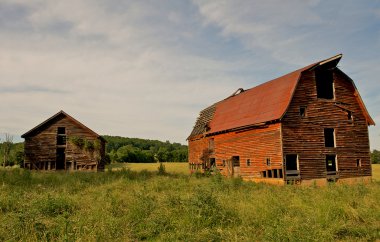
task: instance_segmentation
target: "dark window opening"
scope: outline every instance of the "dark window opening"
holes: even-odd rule
[[[327,172],[332,171],[337,171],[336,166],[336,155],[326,155],[326,166]]]
[[[65,127],[58,127],[57,132],[57,145],[66,145],[66,136]]]
[[[265,178],[267,177],[267,172],[265,171],[262,172],[262,177]]]
[[[300,117],[306,117],[306,107],[300,107],[299,111]]]
[[[210,168],[212,168],[216,166],[216,162],[215,158],[210,158]]]
[[[282,169],[279,169],[279,177],[282,178],[283,178],[283,174]]]
[[[357,168],[361,167],[361,159],[357,159],[356,162],[356,167],[359,167]]]
[[[65,127],[58,127],[57,132],[59,134],[66,134],[65,129]]]
[[[347,119],[352,122],[353,120],[353,116],[351,111],[347,111]]]
[[[66,145],[66,136],[62,135],[58,135],[57,138],[57,145]]]
[[[334,97],[333,76],[333,72],[330,70],[317,70],[315,71],[315,75],[317,90],[317,97],[320,98],[329,99],[333,99]]]
[[[246,160],[246,165],[249,166],[251,166],[251,160],[249,159]]]
[[[270,158],[266,158],[266,165],[269,166],[271,165],[271,159]]]
[[[235,167],[239,167],[240,165],[240,160],[239,156],[233,156],[232,158],[233,166]]]
[[[286,155],[286,170],[298,170],[298,156],[295,154],[288,154],[290,155]]]
[[[274,169],[276,170],[273,170],[273,178],[278,178],[278,169]]]
[[[326,147],[335,147],[335,141],[334,132],[334,128],[325,128],[324,130],[325,146]]]
[[[268,174],[268,178],[272,178],[272,170],[268,170],[267,172]]]

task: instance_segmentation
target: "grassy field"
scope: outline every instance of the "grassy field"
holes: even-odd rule
[[[374,241],[380,239],[380,181],[366,185],[360,184],[349,186],[332,184],[325,187],[308,187],[290,186],[280,187],[241,181],[240,179],[226,179],[218,175],[212,177],[190,176],[180,172],[158,175],[156,171],[148,171],[140,166],[135,166],[135,170],[122,170],[99,173],[37,173],[16,169],[0,170],[0,241],[130,241],[143,240],[166,241],[291,241]]]
[[[372,175],[373,179],[380,182],[380,164],[372,164]]]
[[[159,163],[112,163],[114,164],[107,165],[106,170],[110,169],[110,168],[115,171],[123,168],[128,169],[130,169],[134,171],[140,171],[144,170],[151,171],[157,171],[159,166]],[[172,173],[174,173],[189,174],[188,163],[186,162],[170,162],[166,163],[163,163],[167,172]]]

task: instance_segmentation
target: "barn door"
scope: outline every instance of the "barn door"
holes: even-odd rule
[[[233,156],[231,160],[232,160],[233,170],[233,176],[236,177],[240,176],[240,157],[238,156]]]
[[[65,148],[57,148],[56,153],[56,170],[61,170],[65,169]]]

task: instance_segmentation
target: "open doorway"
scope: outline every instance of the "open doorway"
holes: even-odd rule
[[[65,148],[57,148],[56,153],[56,170],[64,170],[65,168]]]
[[[236,177],[240,175],[240,157],[238,156],[232,156],[233,173],[233,175]]]
[[[286,168],[287,172],[289,170],[299,170],[298,165],[298,155],[296,154],[289,154],[287,155],[286,156]]]

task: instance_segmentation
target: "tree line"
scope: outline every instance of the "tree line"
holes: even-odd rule
[[[187,162],[188,158],[188,150],[187,146],[179,143],[172,143],[168,141],[164,142],[157,140],[153,140],[136,138],[132,138],[116,136],[102,136],[107,142],[106,147],[106,151],[109,161],[114,162],[134,162],[139,163],[162,162]]]

